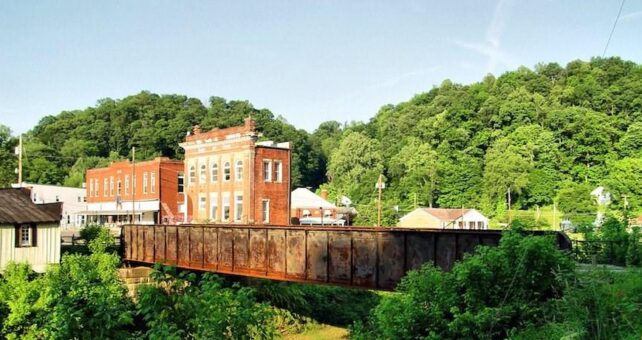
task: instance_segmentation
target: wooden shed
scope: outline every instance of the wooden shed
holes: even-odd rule
[[[31,201],[31,195],[29,189],[23,188],[13,188],[11,189],[0,189],[0,271],[4,270],[8,262],[29,263],[35,272],[44,272],[49,264],[60,263],[60,222],[62,211],[62,203],[36,204]]]

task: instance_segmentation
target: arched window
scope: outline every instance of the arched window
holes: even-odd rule
[[[204,164],[203,163],[200,167],[200,183],[205,183],[206,181],[206,165]]]
[[[218,164],[215,162],[214,162],[211,167],[211,182],[216,182],[218,179]]]
[[[235,171],[235,175],[236,181],[242,181],[243,173],[243,161],[239,160],[236,163]]]
[[[189,173],[189,182],[191,183],[195,183],[196,179],[196,172],[195,167],[193,164],[190,168]]]
[[[231,174],[230,164],[229,162],[225,162],[224,165],[224,181],[229,181],[231,177],[230,172]]]

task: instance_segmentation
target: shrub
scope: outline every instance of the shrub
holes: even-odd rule
[[[262,280],[255,280],[256,297],[261,301],[267,302],[276,307],[286,309],[296,314],[308,317],[320,322],[341,326],[345,326],[357,321],[367,319],[370,310],[376,306],[380,298],[376,293],[366,290],[337,287]]]
[[[355,325],[352,329],[352,336],[359,338],[405,339],[416,338],[504,338],[516,330],[531,325],[539,325],[550,301],[561,296],[565,283],[574,271],[573,262],[557,249],[553,239],[549,237],[523,236],[515,231],[506,233],[498,247],[479,247],[474,255],[465,257],[462,261],[456,264],[449,274],[429,264],[403,278],[395,293],[383,298],[381,302],[372,312],[368,323]]]
[[[8,338],[50,338],[57,339],[80,338],[126,338],[128,334],[127,329],[132,323],[131,305],[117,276],[116,270],[119,260],[115,255],[97,253],[90,256],[74,255],[64,256],[60,265],[51,266],[45,275],[34,275],[28,265],[9,265],[6,269],[1,291],[1,302],[9,312],[2,326],[2,334]]]
[[[107,230],[107,228],[97,224],[86,224],[80,231],[80,238],[84,240],[85,240],[86,244],[88,244],[100,234],[102,230]]]
[[[153,339],[212,338],[266,339],[276,337],[273,310],[266,304],[257,303],[250,288],[242,288],[237,285],[231,288],[224,288],[221,280],[215,275],[208,273],[199,278],[194,273],[182,272],[177,274],[175,269],[157,266],[152,276],[156,284],[141,287],[139,291],[138,312],[147,325],[146,336]]]

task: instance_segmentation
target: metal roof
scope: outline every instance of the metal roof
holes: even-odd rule
[[[325,209],[332,209],[337,207],[335,205],[322,198],[306,188],[298,188],[291,192],[291,206],[296,209],[301,208],[316,209],[320,208]]]
[[[40,204],[36,204],[32,202],[31,197],[30,190],[26,188],[8,188],[6,189],[0,189],[0,224],[42,223],[53,222],[59,223],[61,219],[62,207],[62,203]]]

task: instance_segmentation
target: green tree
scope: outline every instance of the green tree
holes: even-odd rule
[[[340,193],[349,197],[355,202],[360,202],[368,199],[374,197],[374,187],[377,181],[379,175],[383,170],[383,161],[379,149],[379,145],[377,141],[368,137],[361,133],[357,132],[349,132],[342,140],[339,146],[332,155],[328,167],[328,176],[335,187],[337,187]]]
[[[528,174],[532,167],[532,163],[520,151],[517,147],[510,145],[508,139],[499,139],[486,154],[484,176],[484,185],[487,194],[493,201],[499,197],[506,197],[509,204],[515,200],[515,196],[521,194],[528,184]]]

